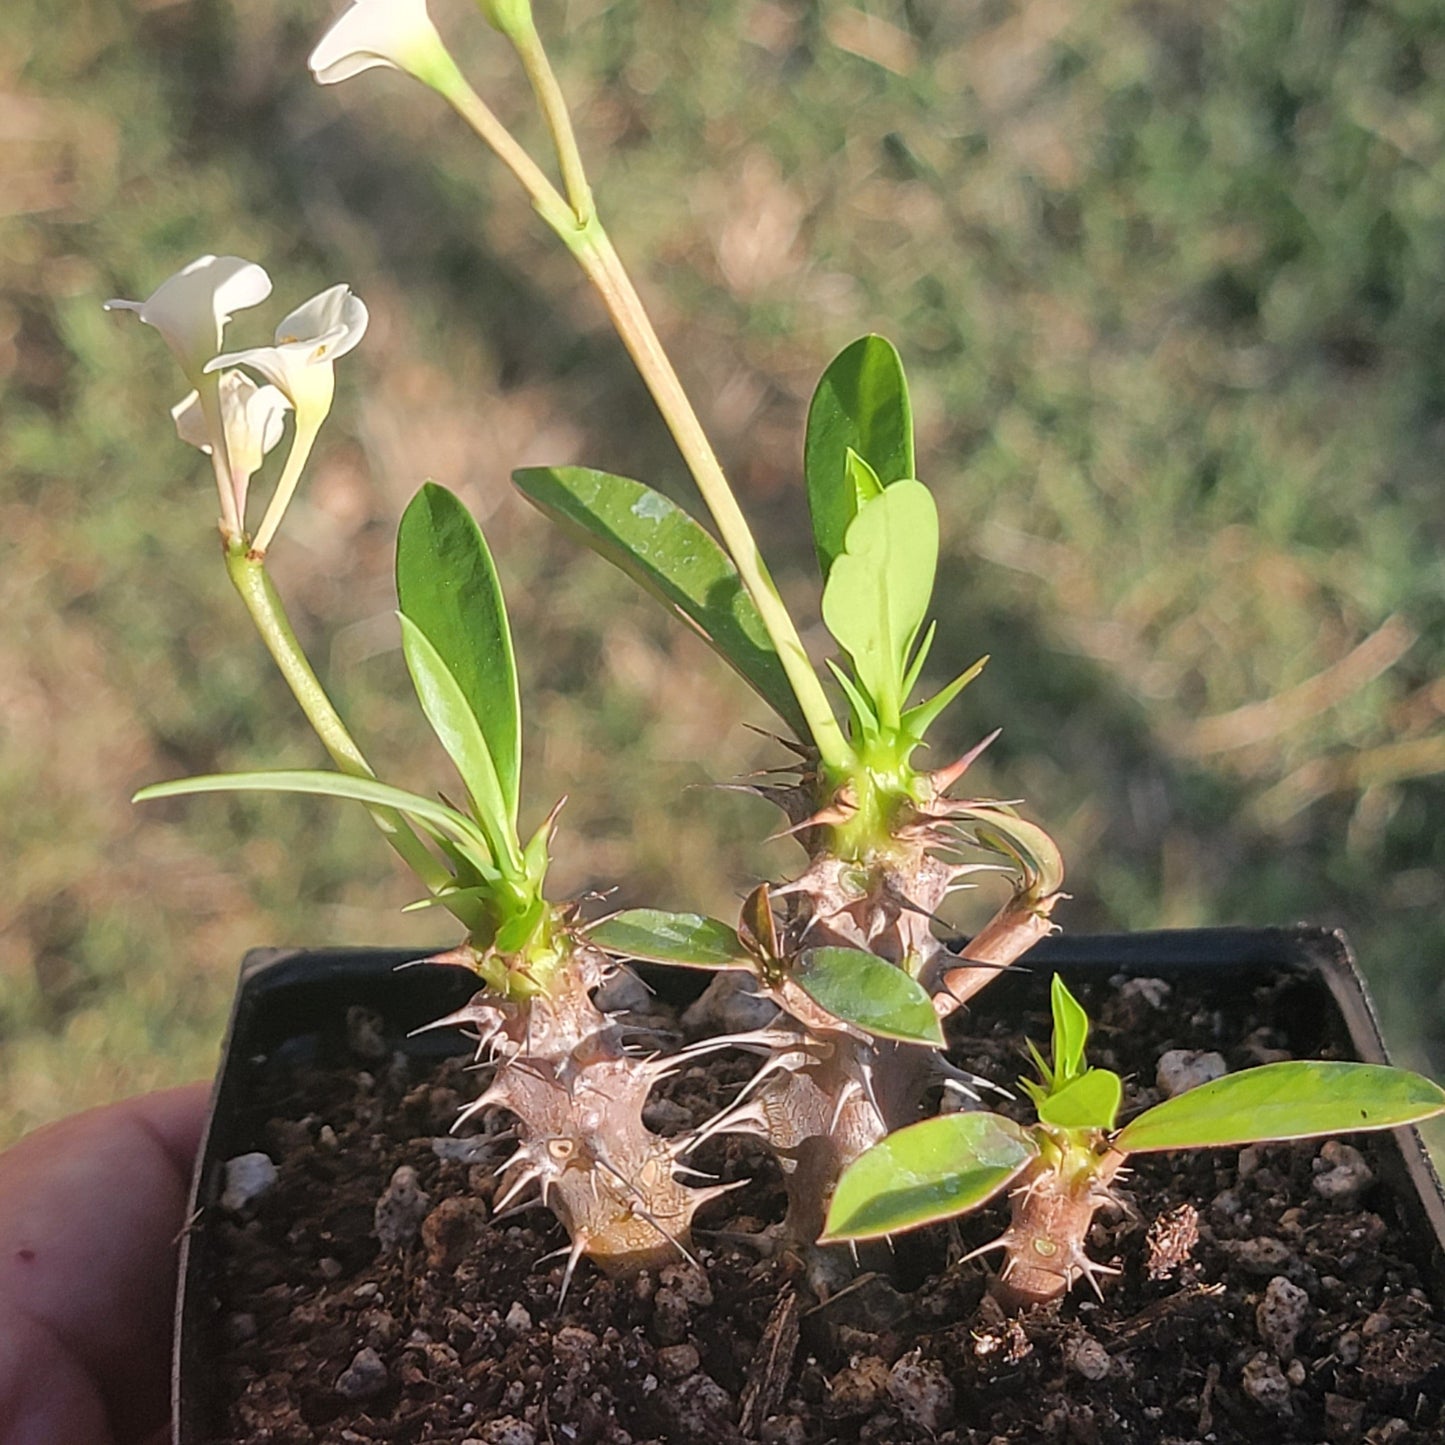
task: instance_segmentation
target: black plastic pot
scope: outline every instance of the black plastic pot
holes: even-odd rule
[[[417,954],[385,949],[334,949],[307,951],[256,950],[245,958],[192,1190],[191,1213],[196,1222],[182,1242],[174,1356],[173,1407],[175,1445],[198,1445],[215,1438],[210,1419],[214,1357],[213,1276],[207,1220],[221,1194],[224,1161],[255,1146],[246,1133],[244,1098],[259,1067],[278,1053],[302,1060],[346,1057],[347,1009],[359,1005],[382,1014],[388,1029],[387,1045],[414,1057],[438,1057],[465,1051],[466,1041],[447,1029],[408,1037],[410,1031],[458,1007],[475,992],[475,979],[459,969],[396,969]],[[1308,1056],[1330,1047],[1365,1062],[1387,1062],[1376,1015],[1345,938],[1338,932],[1303,927],[1290,929],[1216,929],[1050,938],[989,988],[986,998],[989,1015],[1016,1017],[1038,1035],[1047,1009],[1047,982],[1056,971],[1073,982],[1127,975],[1189,981],[1219,994],[1280,984],[1278,1022],[1296,1055]],[[1445,1309],[1445,1192],[1415,1129],[1400,1129],[1380,1141],[1382,1165],[1439,1306]]]

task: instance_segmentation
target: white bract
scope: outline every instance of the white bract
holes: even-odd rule
[[[429,17],[425,0],[355,0],[316,46],[307,62],[317,82],[333,84],[375,67],[397,68],[440,90],[456,68]]]
[[[165,281],[145,302],[115,299],[104,302],[106,310],[128,310],[137,313],[142,321],[158,330],[188,377],[194,382],[202,373],[205,363],[220,347],[225,326],[235,311],[259,304],[271,293],[272,283],[263,267],[235,256],[218,257],[207,253]]]
[[[250,366],[277,387],[296,410],[299,424],[318,424],[329,410],[334,389],[333,362],[359,344],[369,320],[366,305],[344,284],[337,284],[304,303],[282,321],[275,332],[275,345],[220,355],[207,362],[203,370],[208,373],[239,365]]]
[[[222,372],[219,378],[219,400],[226,456],[238,520],[244,525],[245,502],[249,481],[261,465],[265,455],[279,443],[284,429],[284,414],[290,404],[280,390],[271,384],[259,387],[244,372],[234,369]],[[206,410],[197,391],[192,391],[171,410],[180,438],[209,455],[215,450]]]

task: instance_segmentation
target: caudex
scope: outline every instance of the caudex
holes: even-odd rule
[[[218,488],[223,558],[234,586],[336,768],[188,778],[143,789],[138,798],[263,789],[359,801],[427,890],[417,906],[445,907],[465,931],[459,945],[427,961],[472,970],[482,986],[468,1006],[437,1024],[469,1026],[493,1074],[468,1114],[499,1108],[515,1119],[517,1150],[504,1169],[499,1203],[548,1205],[569,1234],[567,1276],[583,1256],[618,1274],[689,1251],[694,1214],[723,1188],[698,1182],[686,1159],[702,1138],[718,1132],[752,1132],[776,1153],[787,1179],[790,1207],[779,1237],[794,1248],[897,1232],[1014,1189],[1000,1292],[1020,1303],[1048,1298],[1101,1271],[1083,1252],[1087,1223],[1129,1151],[1237,1142],[1241,1113],[1272,1099],[1268,1137],[1390,1126],[1445,1110],[1445,1091],[1414,1075],[1356,1065],[1286,1065],[1239,1074],[1117,1127],[1118,1077],[1083,1065],[1083,1014],[1058,985],[1053,1058],[1026,1087],[1040,1111],[1031,1129],[975,1107],[981,1085],[945,1060],[943,1023],[1051,929],[1064,878],[1060,853],[1046,832],[1004,803],[956,794],[988,738],[947,766],[927,769],[915,761],[929,730],[983,667],[983,658],[924,701],[912,700],[936,633],[927,618],[940,554],[937,507],[916,466],[909,394],[897,351],[877,335],[849,345],[824,372],[808,415],[802,471],[821,581],[820,614],[839,654],[814,667],[684,391],[597,213],[567,109],[525,0],[482,0],[484,18],[514,46],[556,151],[556,185],[466,82],[418,0],[357,0],[314,50],[310,68],[326,84],[381,65],[401,69],[442,95],[503,163],[596,288],[690,468],[718,536],[645,483],[580,467],[530,468],[514,478],[526,497],[636,579],[706,639],[778,714],[792,762],[778,781],[750,789],[779,806],[807,858],[798,874],[757,887],[734,924],[693,914],[636,908],[596,922],[544,891],[558,810],[521,832],[519,682],[501,588],[483,535],[456,496],[428,482],[401,518],[396,571],[402,651],[422,710],[460,775],[461,802],[431,799],[380,782],[303,654],[265,564],[332,398],[334,362],[362,339],[367,311],[346,286],[332,287],[282,320],[273,346],[220,352],[230,314],[265,300],[271,284],[261,267],[234,257],[202,256],[132,309],[164,335],[194,390],[175,410],[180,436],[210,454]],[[593,996],[624,958],[744,975],[779,1011],[766,1027],[705,1040],[673,1058],[645,1055]],[[649,1090],[681,1061],[726,1046],[754,1051],[762,1062],[737,1101],[699,1131],[664,1141],[642,1122]],[[937,916],[949,894],[994,871],[1009,878],[1009,894],[957,955],[939,942]],[[295,412],[290,452],[258,528],[247,527],[249,484],[282,437],[286,410]],[[925,1099],[939,1082],[962,1094],[965,1111],[924,1120]]]

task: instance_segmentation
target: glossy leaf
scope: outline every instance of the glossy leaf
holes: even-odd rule
[[[561,523],[686,620],[801,737],[811,734],[766,629],[731,560],[708,532],[669,498],[633,480],[584,467],[526,468],[513,473],[516,485],[540,510]]]
[[[944,1041],[941,1026],[929,995],[923,987],[899,967],[862,950],[834,947],[821,947],[802,952],[789,976],[813,1001],[835,1017],[877,1036],[942,1048]]]
[[[804,461],[809,505],[820,568],[826,582],[836,557],[842,552],[846,533],[858,510],[859,476],[849,464],[850,451],[860,459],[883,487],[915,475],[911,404],[900,358],[889,341],[872,334],[852,343],[828,365],[813,396],[807,420]]]
[[[400,614],[404,655],[422,709],[464,782],[483,832],[488,836],[497,865],[513,876],[522,870],[520,848],[497,770],[481,729],[460,686],[424,633],[405,614]]]
[[[520,706],[513,648],[503,597],[489,550],[480,529],[462,502],[444,487],[427,482],[403,513],[397,538],[396,579],[400,610],[425,636],[455,680],[486,740],[512,827],[516,827],[520,781]]]
[[[491,856],[489,843],[474,821],[447,805],[376,780],[322,770],[276,770],[200,776],[149,785],[136,793],[132,801],[143,802],[181,796],[230,792],[270,792],[332,797],[398,810],[425,826],[428,832],[452,839],[479,867],[490,868]]]
[[[1111,1130],[1115,1127],[1122,1098],[1122,1085],[1118,1075],[1108,1069],[1087,1069],[1057,1091],[1048,1095],[1037,1103],[1040,1122],[1060,1129]]]
[[[1060,975],[1055,974],[1051,983],[1051,1007],[1053,1026],[1051,1050],[1052,1068],[1056,1086],[1060,1088],[1076,1079],[1083,1072],[1084,1052],[1089,1030],[1089,1021],[1086,1012],[1068,989]]]
[[[654,962],[702,969],[747,968],[752,963],[736,932],[722,922],[693,913],[676,913],[647,909],[631,909],[601,921],[588,930],[588,940],[611,954]]]
[[[884,727],[898,726],[909,652],[925,617],[932,591],[938,556],[938,519],[934,501],[922,483],[905,479],[894,484],[860,510],[847,531],[843,549],[835,558],[823,592],[822,613],[829,632],[851,657],[856,678],[872,700]]]
[[[896,1131],[861,1155],[840,1177],[828,1214],[823,1239],[866,1239],[899,1232],[958,1215],[983,1205],[1012,1183],[1038,1154],[1038,1147],[1026,1129],[1000,1116],[982,1111],[945,1115]]]
[[[1445,1089],[1420,1075],[1386,1066],[1332,1061],[1289,1061],[1248,1069],[1201,1085],[1143,1112],[1114,1138],[1115,1147],[1128,1152],[1237,1145],[1392,1127],[1415,1122],[1445,1112]]]

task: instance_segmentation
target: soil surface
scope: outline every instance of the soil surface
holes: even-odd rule
[[[1120,1272],[1042,1312],[1006,1319],[985,1294],[987,1261],[956,1262],[1003,1226],[999,1209],[899,1239],[893,1259],[820,1303],[796,1257],[763,1254],[749,1239],[782,1216],[783,1192],[773,1163],[743,1141],[716,1140],[698,1154],[699,1168],[751,1183],[714,1204],[695,1242],[702,1269],[685,1261],[620,1283],[581,1263],[559,1308],[566,1241],[543,1210],[493,1219],[494,1171],[510,1151],[505,1116],[450,1135],[458,1108],[480,1087],[464,1060],[420,1060],[395,1053],[384,1022],[352,1010],[348,1058],[328,1067],[270,1059],[243,1149],[264,1152],[277,1166],[275,1182],[256,1200],[209,1211],[199,1226],[216,1252],[214,1321],[221,1364],[196,1386],[217,1393],[215,1442],[467,1442],[471,1445],[819,1445],[829,1441],[944,1445],[1304,1442],[1308,1445],[1437,1445],[1445,1440],[1445,1331],[1369,1139],[1139,1158],[1124,1186],[1134,1211],[1096,1222],[1091,1252]],[[1089,1058],[1126,1076],[1126,1115],[1158,1098],[1159,1059],[1170,1050],[1217,1051],[1232,1070],[1286,1056],[1292,1044],[1330,1057],[1341,1042],[1310,1038],[1298,984],[1241,993],[1121,979],[1077,988],[1096,1020]],[[676,1133],[711,1117],[756,1066],[739,1055],[689,1069],[657,1090],[648,1118],[658,1133]],[[950,1054],[961,1066],[1010,1085],[1021,1070],[1022,1035],[993,1021],[986,993]],[[1047,1041],[1046,977],[1029,984],[1028,1035]]]

